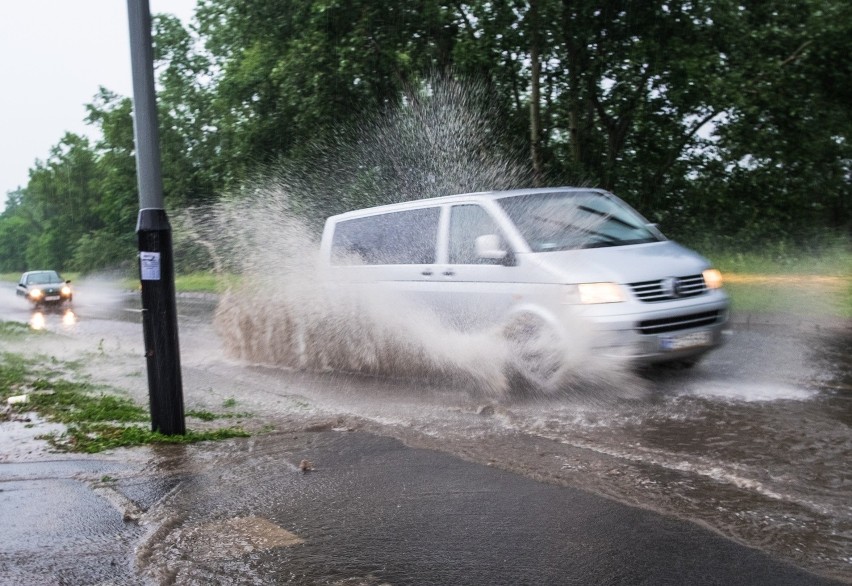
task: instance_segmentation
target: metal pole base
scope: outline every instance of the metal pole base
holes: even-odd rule
[[[168,435],[182,435],[186,433],[180,364],[171,229],[165,211],[161,209],[142,209],[139,213],[137,227],[139,250],[143,327],[148,376],[152,430]]]

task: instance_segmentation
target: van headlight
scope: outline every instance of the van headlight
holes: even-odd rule
[[[565,301],[569,303],[593,304],[614,303],[626,301],[626,296],[622,287],[616,283],[606,282],[598,283],[583,283],[575,285],[569,285],[566,291]]]
[[[721,272],[719,270],[710,268],[712,269],[705,269],[702,274],[705,284],[708,289],[717,289],[721,288],[723,284],[723,280]]]

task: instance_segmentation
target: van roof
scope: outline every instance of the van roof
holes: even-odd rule
[[[603,193],[603,190],[596,188],[559,186],[561,187],[530,188],[509,190],[475,192],[421,199],[353,210],[329,217],[329,220],[336,220],[375,214],[386,212],[459,202],[460,201],[477,201],[498,199],[502,198],[543,193],[566,192],[585,192],[594,191]]]

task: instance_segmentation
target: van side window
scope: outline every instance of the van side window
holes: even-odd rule
[[[475,243],[477,237],[488,234],[502,235],[493,219],[481,206],[473,204],[453,206],[451,210],[449,234],[449,263],[454,264],[480,264],[494,262],[476,256]]]
[[[332,241],[331,262],[336,265],[357,264],[379,265],[384,264],[431,264],[435,262],[436,246],[440,209],[436,207],[401,211],[353,219],[340,222],[336,225]]]

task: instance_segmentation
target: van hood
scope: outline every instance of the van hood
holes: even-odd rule
[[[678,277],[699,274],[711,265],[706,259],[695,252],[673,241],[663,241],[644,244],[539,253],[532,253],[527,255],[531,261],[554,275],[558,281],[566,283],[597,282],[629,283],[673,277]]]

